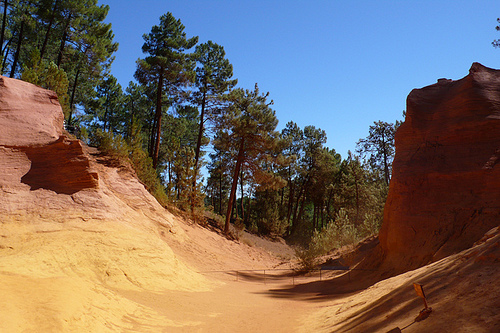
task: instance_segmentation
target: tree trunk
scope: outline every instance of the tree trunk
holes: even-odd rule
[[[288,235],[292,234],[291,233],[292,223],[291,217],[292,218],[293,205],[294,195],[294,185],[290,182],[289,196],[288,198],[287,217],[286,217],[288,225]]]
[[[172,183],[172,165],[170,161],[167,162],[168,178],[168,182],[169,194],[170,192],[171,185]]]
[[[201,147],[201,143],[203,135],[204,129],[204,119],[206,100],[206,91],[204,91],[203,94],[201,107],[200,120],[199,130],[198,134],[197,143],[195,154],[194,175],[192,185],[193,194],[196,188],[196,185],[198,169],[199,158]],[[193,200],[191,200],[191,211],[193,212],[194,208],[194,196],[192,196]]]
[[[222,215],[222,169],[219,176],[219,214]]]
[[[299,190],[297,197],[296,205],[294,210],[292,222],[294,225],[298,218],[301,214],[300,211],[297,215],[297,213],[302,196],[305,196],[306,188],[309,182],[309,175],[308,177],[303,183]]]
[[[127,140],[131,142],[132,142],[133,138],[132,139],[134,132],[133,134],[133,130],[135,126],[135,119],[134,115],[135,107],[134,102],[131,98],[131,107],[130,111],[131,113],[129,123],[129,128],[127,131]]]
[[[248,227],[249,227],[249,222],[251,211],[251,196],[249,195],[247,199],[247,208],[246,213],[244,219],[244,225]]]
[[[291,179],[291,170],[290,166],[288,172],[289,174],[287,183],[289,187],[288,203],[287,212],[287,220],[289,226],[290,224],[290,219],[293,206],[294,189],[294,185]]]
[[[241,170],[240,180],[241,194],[241,204],[240,202],[241,210],[241,218],[243,221],[245,217],[244,210],[244,192],[243,175],[243,167]]]
[[[324,219],[325,221],[324,217],[325,213],[324,202],[322,202],[321,211],[321,228],[323,228],[325,224],[324,221],[325,223]]]
[[[153,157],[153,168],[156,169],[158,165],[158,160],[161,135],[161,129],[162,107],[162,99],[163,77],[163,70],[164,70],[162,66],[160,66],[160,70],[159,75],[157,91],[156,112],[155,119],[156,117],[156,124],[155,145]]]
[[[10,77],[13,78],[15,73],[15,71],[19,57],[21,46],[23,38],[24,30],[24,20],[22,20],[20,29],[18,41],[16,49],[16,54],[15,52],[13,63],[11,68]]]
[[[6,61],[8,57],[8,54],[10,50],[9,44],[11,43],[12,39],[10,39],[6,44],[6,45],[3,52],[2,50],[3,60],[0,74],[4,75],[3,74],[5,70],[6,65]],[[5,55],[4,53],[5,51]]]
[[[75,75],[75,80],[73,85],[72,92],[70,100],[70,109],[68,119],[68,125],[70,126],[72,122],[72,115],[74,104],[74,99],[79,76],[80,72],[80,64]]]
[[[107,122],[108,114],[108,102],[106,99],[106,103],[104,116],[103,131],[106,132],[107,125],[108,121]]]
[[[302,217],[305,204],[305,202],[306,198],[304,197],[301,202],[300,204],[300,208],[297,216],[297,220],[301,219],[301,217]]]
[[[71,20],[71,12],[68,16],[63,33],[59,50],[58,55],[57,62],[57,66],[60,67],[62,60],[64,50],[68,32],[69,27]]]
[[[299,206],[303,191],[303,186],[301,189],[300,187],[296,200],[295,207],[293,208],[292,219],[291,229],[290,234],[292,234],[295,232],[297,221],[298,210]]]
[[[317,207],[315,203],[313,201],[313,216],[312,220],[313,224],[313,230],[316,230],[317,224]]]
[[[8,4],[8,0],[4,0],[4,8],[2,24],[0,35],[0,50],[4,51],[3,50],[3,47],[5,31],[7,15]],[[2,54],[3,56],[3,51]]]
[[[332,213],[331,215],[331,213],[330,208],[332,200],[333,200],[334,194],[335,193],[333,189],[332,188],[329,192],[329,193],[326,205],[327,221],[328,222],[330,221]]]
[[[153,157],[154,148],[156,128],[156,113],[153,117],[151,122],[149,131],[150,131],[149,135],[148,150],[149,157]]]
[[[226,235],[229,233],[229,229],[230,219],[235,198],[237,185],[238,183],[238,178],[243,160],[244,152],[244,138],[241,138],[241,140],[235,168],[231,190],[229,199],[224,231]]]
[[[40,56],[39,63],[40,64],[43,58],[47,44],[52,26],[55,18],[55,15],[57,8],[59,0],[56,0],[53,8],[49,22],[42,47],[40,52]]]

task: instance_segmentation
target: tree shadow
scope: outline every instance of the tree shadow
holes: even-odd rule
[[[353,270],[346,272],[342,272],[333,278],[325,280],[320,280],[288,286],[280,288],[270,289],[263,293],[270,297],[303,300],[314,302],[319,302],[332,300],[347,296],[367,288],[381,280],[379,274],[373,271],[360,271]]]

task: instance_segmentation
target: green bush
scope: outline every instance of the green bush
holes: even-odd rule
[[[304,269],[311,269],[314,265],[315,258],[325,254],[334,249],[345,245],[352,244],[360,240],[361,236],[360,233],[354,225],[350,222],[346,210],[342,208],[336,215],[335,221],[330,223],[323,229],[314,231],[307,249],[298,251],[297,254]]]
[[[110,157],[113,161],[115,166],[131,164],[137,176],[146,188],[157,200],[161,205],[166,206],[168,203],[168,197],[165,192],[165,189],[152,165],[152,160],[140,145],[140,142],[135,142],[131,147],[121,135],[115,135],[109,132],[104,132],[99,128],[91,132],[89,138],[90,144],[98,148],[103,153]]]
[[[40,61],[40,52],[35,48],[30,53],[21,76],[21,80],[35,84],[49,90],[55,91],[66,118],[68,116],[70,109],[68,93],[69,82],[68,81],[67,74],[53,62],[49,62],[45,60]]]
[[[128,160],[130,147],[128,145],[121,135],[115,135],[112,133],[103,131],[99,128],[98,128],[91,132],[89,139],[91,145],[96,147],[103,153],[114,159],[119,163],[124,163]]]
[[[366,213],[365,216],[362,227],[363,227],[363,236],[369,236],[373,235],[378,234],[379,230],[380,230],[381,224],[383,218],[382,214],[376,214],[372,213],[370,214]]]

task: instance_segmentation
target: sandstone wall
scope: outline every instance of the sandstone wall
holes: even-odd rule
[[[32,191],[41,188],[54,191],[58,193],[71,194],[85,188],[94,188],[98,186],[97,173],[90,171],[88,158],[83,154],[81,143],[77,140],[70,139],[63,135],[63,113],[55,93],[23,81],[0,76],[0,170],[4,171],[0,175],[0,188],[4,189],[28,185]]]
[[[469,75],[457,81],[441,79],[436,84],[412,91],[407,98],[407,118],[396,133],[396,154],[393,165],[393,174],[384,213],[384,220],[379,236],[385,263],[399,270],[412,269],[470,247],[490,229],[500,224],[500,109],[500,71],[487,68],[475,62],[470,69]]]

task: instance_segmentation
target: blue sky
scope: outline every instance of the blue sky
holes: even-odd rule
[[[379,120],[390,122],[401,120],[407,97],[411,90],[435,83],[438,78],[459,79],[467,75],[472,62],[479,62],[488,67],[500,68],[500,49],[492,48],[491,41],[500,38],[500,33],[495,30],[496,18],[500,16],[500,1],[447,1],[433,0],[367,1],[346,0],[342,1],[214,0],[134,0],[99,0],[99,4],[107,4],[111,7],[106,21],[111,23],[119,48],[111,70],[124,88],[133,80],[136,59],[145,57],[141,50],[144,34],[150,32],[152,26],[158,24],[160,15],[170,12],[183,23],[188,37],[199,36],[199,42],[212,41],[224,47],[228,59],[232,63],[239,87],[252,89],[257,82],[262,92],[269,91],[279,122],[278,129],[283,128],[288,121],[294,121],[301,127],[312,125],[325,130],[328,137],[327,147],[333,148],[345,158],[348,150],[354,150],[359,139],[367,136],[370,125]]]

